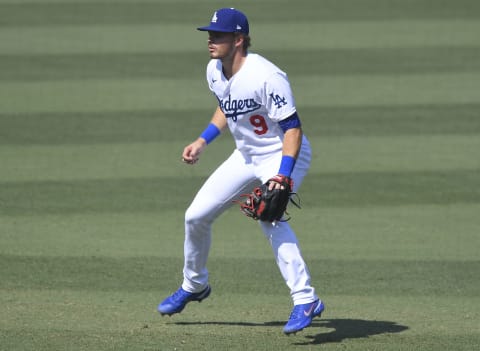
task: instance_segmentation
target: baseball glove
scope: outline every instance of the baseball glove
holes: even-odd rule
[[[237,201],[240,205],[241,211],[247,216],[256,220],[272,222],[277,221],[286,221],[291,218],[284,219],[284,215],[286,212],[287,206],[290,200],[295,205],[300,208],[299,204],[297,202],[293,201],[291,197],[294,193],[292,193],[293,183],[292,179],[281,175],[278,175],[268,180],[265,184],[255,188],[253,190],[250,194],[242,194],[241,197],[245,197],[245,201]],[[280,189],[275,189],[269,190],[269,186],[272,181],[281,185]]]

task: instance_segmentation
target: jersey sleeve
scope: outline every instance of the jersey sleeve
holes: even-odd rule
[[[275,72],[268,77],[265,84],[265,104],[269,117],[273,120],[278,122],[292,115],[296,110],[295,101],[287,75],[282,72]]]

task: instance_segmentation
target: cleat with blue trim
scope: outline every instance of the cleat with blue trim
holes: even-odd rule
[[[200,302],[209,296],[211,291],[209,284],[204,290],[198,293],[191,293],[186,291],[181,287],[174,293],[170,296],[165,299],[160,305],[159,303],[157,310],[162,315],[168,315],[170,316],[176,313],[179,313],[185,308],[186,304],[192,301],[196,301]]]
[[[321,315],[325,308],[323,301],[317,300],[311,303],[303,304],[294,306],[288,321],[283,330],[285,334],[294,334],[299,331],[311,325],[313,318]]]

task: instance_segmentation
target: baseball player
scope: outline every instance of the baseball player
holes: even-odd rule
[[[228,128],[236,143],[235,151],[209,177],[198,192],[185,214],[185,232],[183,282],[178,290],[159,304],[158,311],[163,315],[170,315],[181,312],[189,301],[201,301],[211,294],[206,265],[210,247],[212,222],[241,194],[251,190],[256,184],[270,181],[269,189],[281,188],[281,178],[293,182],[293,191],[297,190],[309,168],[312,152],[307,138],[303,135],[291,88],[286,74],[262,56],[249,52],[250,41],[248,20],[242,12],[232,8],[221,8],[214,13],[209,25],[197,29],[208,32],[208,48],[211,59],[207,66],[206,75],[208,86],[218,101],[218,105],[209,124],[197,139],[183,149],[182,160],[188,164],[196,164],[203,150],[222,132]],[[294,306],[284,330],[286,334],[295,333],[311,325],[313,318],[322,314],[325,305],[317,296],[310,282],[310,275],[301,253],[296,235],[287,221],[259,221],[260,227],[271,246],[281,273],[290,291]]]

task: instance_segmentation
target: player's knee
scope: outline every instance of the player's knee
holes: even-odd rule
[[[189,207],[185,213],[185,224],[191,226],[200,225],[212,222],[209,219],[208,213],[205,213],[205,211],[199,211],[195,208],[191,206],[192,207]]]

